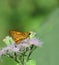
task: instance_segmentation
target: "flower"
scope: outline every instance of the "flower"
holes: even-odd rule
[[[17,45],[18,47],[22,46],[25,47],[29,47],[31,45],[42,47],[43,43],[44,42],[42,42],[35,37],[33,38],[28,39],[30,38],[28,38],[24,40],[19,44]]]
[[[11,46],[8,46],[4,48],[1,50],[0,51],[0,56],[10,53],[14,52],[18,52],[20,50],[13,45],[9,45]]]
[[[22,40],[24,41],[20,41],[22,42],[17,45],[16,43],[16,46],[20,48],[21,47],[28,47],[28,40],[30,39],[27,38],[27,39]]]
[[[31,33],[30,38],[25,39],[23,40],[18,44],[16,44],[12,38],[13,37],[8,36],[7,35],[5,39],[3,39],[3,42],[5,42],[7,46],[8,47],[3,48],[0,52],[0,56],[8,52],[7,51],[9,52],[7,53],[18,52],[22,49],[24,48],[25,50],[28,46],[28,49],[31,45],[43,47],[42,46],[43,43],[35,37],[36,33],[32,32]]]
[[[4,50],[0,50],[0,57],[4,54],[5,54]]]
[[[31,38],[29,41],[30,44],[34,44],[33,45],[42,47],[43,43],[44,42],[42,42],[36,38]]]
[[[12,37],[8,36],[5,37],[5,39],[3,39],[3,42],[5,42],[6,45],[8,45],[6,47],[0,50],[0,58],[1,56],[6,55],[14,59],[15,61],[18,62],[18,60],[22,61],[21,64],[23,61],[22,61],[22,58],[24,60],[25,57],[24,56],[27,56],[27,60],[29,60],[29,57],[30,56],[33,50],[33,49],[36,49],[36,47],[40,46],[39,47],[42,47],[43,44],[41,41],[37,39],[35,36],[37,34],[33,32],[31,32],[31,35],[29,36],[29,38],[27,38],[21,41],[20,43],[16,44],[16,42],[12,39]],[[17,58],[17,59],[14,58]],[[28,52],[28,51],[30,51]],[[19,59],[20,58],[20,59]],[[17,60],[18,59],[18,60]],[[25,60],[26,60],[26,59]]]
[[[11,38],[13,37],[7,36],[6,36],[4,40],[3,38],[3,43],[4,41],[7,46],[8,46],[13,43],[15,43],[13,39]]]

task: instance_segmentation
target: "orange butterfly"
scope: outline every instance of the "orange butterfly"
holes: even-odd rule
[[[14,31],[10,31],[10,34],[13,38],[16,43],[17,44],[18,44],[23,40],[29,37],[30,33],[31,32],[20,32]]]

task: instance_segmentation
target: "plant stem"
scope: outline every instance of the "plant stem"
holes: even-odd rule
[[[33,44],[30,48],[30,51],[27,57],[27,62],[29,60],[31,55],[34,49],[35,51],[36,48]]]
[[[17,54],[15,52],[14,54],[15,58],[14,56],[15,61],[19,63],[19,61],[17,59]]]

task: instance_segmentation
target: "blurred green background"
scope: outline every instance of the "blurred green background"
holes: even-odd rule
[[[33,31],[37,33],[37,37],[42,41],[44,42],[44,44],[42,48],[37,48],[33,53],[31,57],[33,58],[31,59],[35,59],[37,63],[37,65],[59,65],[59,0],[0,0],[0,48],[6,46],[2,41],[5,36],[9,35],[9,31],[11,30],[24,31],[22,32],[26,31],[25,32],[29,31]],[[7,57],[3,57],[1,58],[2,62],[1,60],[0,65],[16,65],[16,62],[11,59]]]

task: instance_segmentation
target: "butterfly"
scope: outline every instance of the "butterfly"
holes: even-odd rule
[[[23,40],[27,38],[29,38],[29,37],[31,33],[29,32],[22,32],[14,31],[10,31],[10,34],[14,40],[16,44],[18,44]]]

